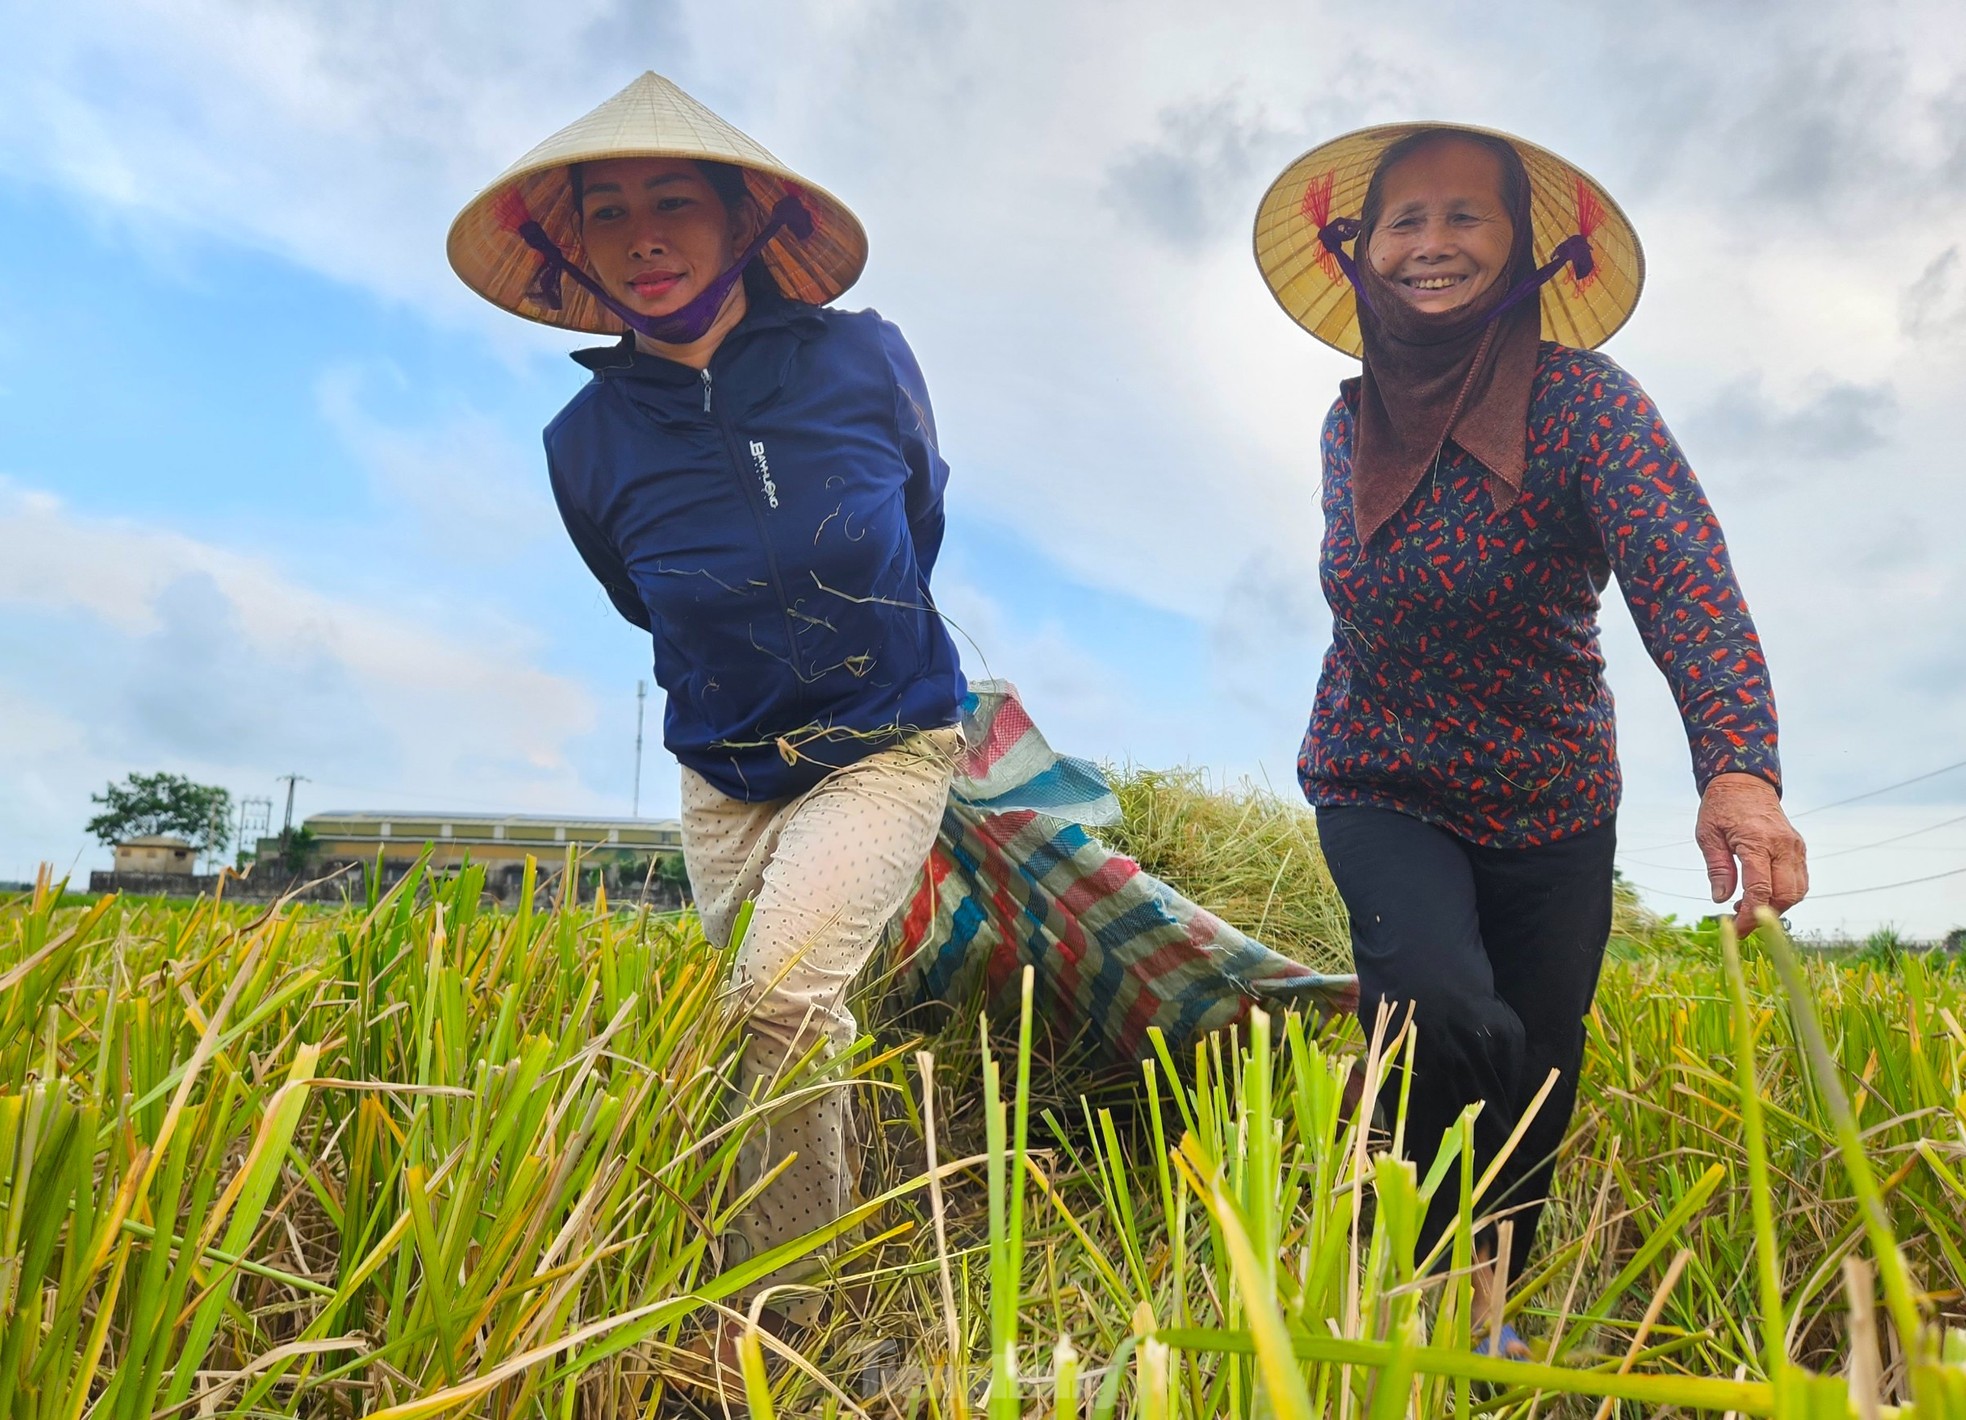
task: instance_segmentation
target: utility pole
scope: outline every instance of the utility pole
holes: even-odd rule
[[[216,871],[220,860],[220,849],[219,844],[223,828],[223,810],[220,804],[214,800],[211,806],[208,819],[205,843],[205,854],[207,870]]]
[[[637,679],[637,725],[635,743],[635,755],[634,778],[631,817],[639,818],[639,794],[642,759],[646,687],[646,681]]]
[[[296,782],[312,782],[305,776],[293,773],[281,776],[275,776],[275,782],[285,782],[287,786],[285,813],[281,837],[284,842],[291,834],[295,791]]]

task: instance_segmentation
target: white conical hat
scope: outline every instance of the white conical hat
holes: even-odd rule
[[[761,258],[782,292],[795,299],[823,305],[852,286],[866,264],[867,238],[857,218],[840,200],[789,170],[761,146],[657,73],[646,72],[616,95],[526,153],[468,203],[451,226],[446,247],[451,265],[468,286],[500,307],[538,322],[600,334],[619,334],[624,324],[575,283],[563,283],[563,304],[555,310],[532,295],[540,257],[494,214],[500,198],[513,191],[569,260],[585,265],[569,169],[574,164],[628,156],[712,160],[740,167],[762,212],[769,212],[789,192],[795,190],[814,221],[811,234],[803,239],[782,228],[766,246]]]

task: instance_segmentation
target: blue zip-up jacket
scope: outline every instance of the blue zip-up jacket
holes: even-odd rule
[[[928,584],[943,534],[946,474],[920,369],[897,328],[872,311],[846,312],[770,298],[753,306],[700,371],[635,350],[631,340],[574,355],[594,376],[544,431],[552,489],[573,543],[622,615],[654,636],[654,676],[667,694],[664,742],[677,759],[729,797],[757,803],[789,797],[910,732],[953,725],[966,690],[957,651],[932,603]]]

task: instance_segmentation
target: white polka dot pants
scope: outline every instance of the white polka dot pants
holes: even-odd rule
[[[753,912],[734,965],[733,987],[750,998],[749,1034],[740,1065],[738,1089],[751,1098],[823,1038],[828,1053],[851,1045],[858,1030],[845,1001],[850,987],[915,883],[937,835],[962,739],[958,726],[920,734],[847,768],[795,799],[753,804],[725,797],[687,767],[682,772],[682,834],[688,873],[707,937],[720,946],[728,941],[741,903],[752,900]],[[851,1204],[854,1151],[846,1090],[842,1086],[777,1114],[755,1128],[738,1161],[738,1186],[746,1190],[788,1154],[797,1157],[734,1222],[729,1252],[732,1262],[765,1251],[840,1216]],[[817,1302],[793,1295],[772,1299],[776,1310],[801,1322],[816,1313]],[[759,1286],[792,1280],[806,1269],[782,1269]]]

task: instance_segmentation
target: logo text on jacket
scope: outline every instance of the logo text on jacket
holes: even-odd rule
[[[761,485],[770,507],[776,509],[779,505],[775,484],[771,476],[765,446],[761,440],[750,440],[749,447]]]

